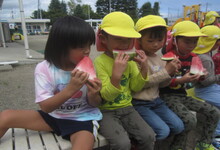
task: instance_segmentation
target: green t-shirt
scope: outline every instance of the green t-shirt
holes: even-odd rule
[[[122,76],[119,89],[112,85],[110,81],[111,80],[113,64],[114,64],[114,59],[110,57],[105,54],[102,54],[96,58],[94,62],[94,63],[96,70],[97,76],[102,82],[102,88],[100,92],[103,99],[103,103],[100,107],[100,109],[106,109],[111,110],[119,108],[127,107],[132,105],[131,102],[132,99],[131,92],[132,91],[136,92],[141,90],[144,86],[148,78],[144,79],[141,74],[135,61],[129,61],[126,69]]]

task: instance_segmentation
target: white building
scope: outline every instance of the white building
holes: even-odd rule
[[[48,31],[48,29],[46,25],[46,23],[49,23],[50,21],[50,19],[25,19],[27,32],[28,34],[35,33],[43,33],[47,31]],[[21,19],[10,19],[6,21],[9,23],[9,27],[10,29],[14,29],[16,27],[19,29],[23,28],[21,26]]]

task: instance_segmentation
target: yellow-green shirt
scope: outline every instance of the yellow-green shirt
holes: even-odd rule
[[[106,109],[111,110],[119,108],[127,107],[128,106],[132,106],[131,101],[132,100],[131,91],[132,91],[136,92],[141,90],[144,86],[148,78],[144,79],[141,74],[135,61],[129,61],[126,69],[122,76],[119,89],[114,86],[111,82],[112,70],[114,62],[114,59],[110,57],[105,54],[102,54],[96,58],[94,62],[94,63],[96,70],[97,76],[102,82],[102,88],[100,92],[102,97],[104,101],[102,105],[101,104],[100,109]]]

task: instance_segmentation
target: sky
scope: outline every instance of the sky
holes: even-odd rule
[[[220,4],[219,0],[138,0],[138,7],[140,8],[143,4],[150,1],[153,7],[154,2],[159,2],[160,6],[160,14],[164,17],[166,17],[172,15],[181,16],[183,12],[183,5],[188,6],[194,5],[201,4],[201,11],[203,11],[203,12],[212,10],[215,11],[220,11]],[[18,18],[20,17],[19,4],[19,0],[3,0],[3,3],[2,8],[0,14],[0,19],[7,19]],[[32,14],[33,11],[38,9],[38,0],[23,0],[24,13],[26,18],[29,18]],[[51,0],[39,0],[40,2],[40,8],[47,11],[48,7],[49,4]],[[82,0],[83,5],[84,4],[89,4],[95,12],[95,6],[96,0]],[[65,0],[63,1],[67,2],[70,0]]]

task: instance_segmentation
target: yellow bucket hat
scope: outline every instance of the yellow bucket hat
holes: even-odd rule
[[[113,12],[111,13],[110,13],[104,17],[100,26],[100,29],[103,30],[109,34],[115,36],[117,36],[129,38],[140,38],[141,36],[134,28],[134,23],[131,17],[125,13],[121,12]]]
[[[140,18],[137,22],[135,26],[136,30],[139,32],[145,29],[155,27],[157,26],[168,27],[166,24],[165,20],[162,17],[154,15],[147,15],[147,16]]]
[[[207,35],[207,37],[200,37],[198,41],[197,47],[193,50],[194,53],[199,54],[203,54],[209,52],[212,48],[218,39],[220,39],[220,28],[214,25],[210,25],[203,27],[201,30],[201,32]]]
[[[191,37],[195,37],[206,36],[205,34],[201,33],[201,31],[198,25],[195,23],[191,21],[182,21],[180,22],[175,25],[174,26],[171,33],[174,36],[180,36]]]
[[[220,15],[215,11],[210,11],[206,14],[204,22],[204,25],[209,25],[213,23],[215,21],[216,17],[220,17]]]

